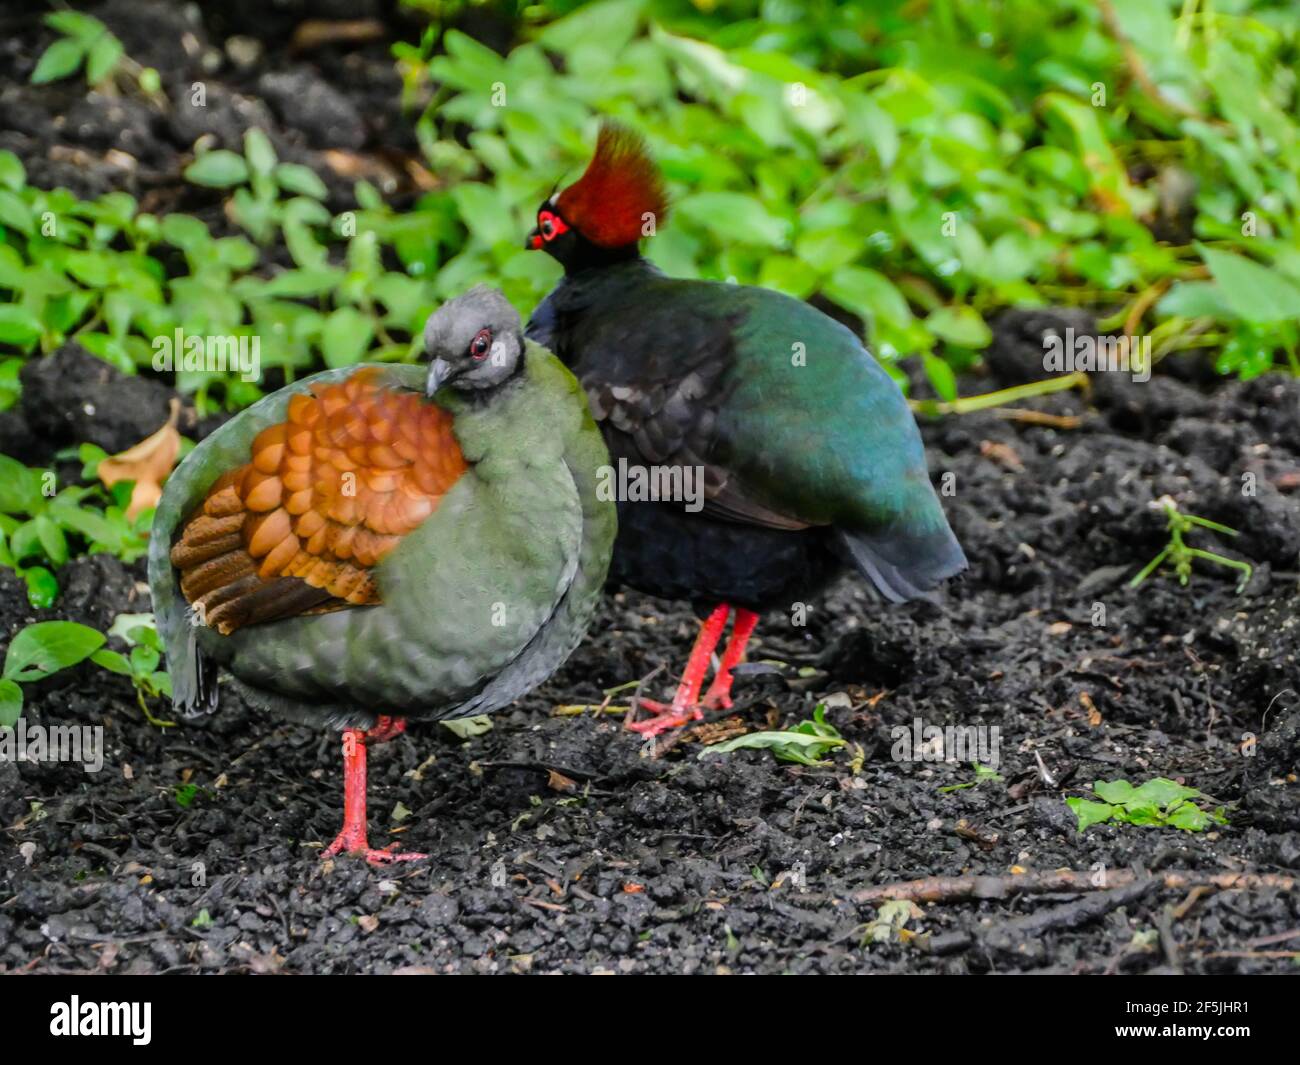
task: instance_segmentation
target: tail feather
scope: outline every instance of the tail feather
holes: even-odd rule
[[[184,717],[195,717],[210,714],[216,711],[218,705],[217,674],[216,664],[198,647],[198,624],[191,611],[186,620],[186,629],[179,661],[171,661],[172,692],[173,706]]]
[[[969,566],[964,552],[949,527],[945,524],[922,533],[904,532],[889,529],[871,532],[839,530],[840,540],[855,565],[885,599],[895,603],[921,598],[929,598],[941,582],[963,572]]]

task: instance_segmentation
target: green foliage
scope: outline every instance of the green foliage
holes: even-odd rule
[[[25,354],[54,350],[70,338],[125,373],[169,369],[156,361],[157,338],[219,336],[260,338],[260,368],[282,370],[288,379],[317,367],[347,365],[363,360],[412,361],[419,356],[422,324],[437,303],[430,282],[419,279],[436,266],[438,249],[455,227],[436,211],[399,215],[384,207],[373,187],[363,184],[356,189],[360,210],[333,218],[321,202],[326,187],[308,167],[279,162],[264,133],[249,131],[244,156],[214,150],[202,156],[186,171],[192,180],[231,189],[231,215],[260,245],[282,236],[295,265],[265,278],[260,247],[241,236],[216,237],[199,219],[179,213],[160,217],[138,213],[135,199],[120,192],[81,202],[64,190],[43,191],[29,186],[20,160],[0,150],[0,300],[0,345]],[[238,409],[263,395],[258,385],[209,368],[176,366],[174,383],[205,413],[219,401]],[[21,358],[0,359],[0,410],[16,401]],[[386,269],[386,245],[408,269]]]
[[[0,676],[0,726],[12,726],[21,715],[23,703],[22,684],[34,682],[78,663],[96,652],[104,642],[104,636],[92,628],[76,623],[64,621],[39,622],[20,630],[9,644]]]
[[[142,556],[147,548],[146,536],[154,512],[149,509],[131,520],[126,517],[132,486],[130,482],[120,482],[107,492],[94,486],[70,486],[56,492],[54,472],[30,468],[0,453],[0,564],[14,570],[26,580],[30,604],[39,608],[51,606],[59,591],[52,571],[64,566],[74,552],[68,538],[83,545],[86,552],[108,552],[128,563]]]
[[[987,315],[1007,303],[1066,303],[1128,308],[1169,288],[1152,313],[1160,356],[1217,326],[1229,352],[1220,369],[1249,375],[1295,359],[1300,271],[1295,222],[1300,211],[1300,147],[1294,67],[1300,19],[1266,0],[1243,0],[1226,13],[1172,0],[1127,0],[1112,27],[1092,0],[843,5],[813,0],[698,8],[662,0],[604,0],[531,6],[518,28],[523,41],[502,56],[453,28],[441,33],[441,52],[417,70],[432,43],[395,48],[410,93],[425,79],[439,87],[419,121],[420,141],[444,187],[420,206],[450,212],[465,229],[435,278],[440,297],[481,279],[500,283],[521,307],[531,307],[555,279],[557,268],[523,251],[518,242],[554,181],[574,178],[589,155],[596,114],[610,114],[647,133],[676,194],[675,219],[649,241],[648,254],[671,273],[770,285],[803,299],[818,293],[867,320],[875,348],[887,359],[920,355],[938,393],[950,399],[954,380],[934,351],[959,370],[988,342]],[[1155,236],[1179,176],[1186,176],[1198,240],[1166,243]]]
[[[770,749],[778,760],[813,766],[830,764],[821,757],[837,748],[844,746],[846,742],[834,727],[824,720],[825,706],[819,703],[814,710],[813,718],[784,731],[751,733],[706,748],[698,755],[701,759],[713,755],[726,754],[739,749]]]
[[[1072,797],[1066,799],[1067,804],[1077,815],[1080,834],[1093,824],[1113,821],[1142,826],[1170,827],[1187,831],[1202,831],[1214,825],[1228,824],[1221,806],[1213,811],[1206,811],[1191,801],[1203,794],[1197,789],[1184,786],[1165,778],[1155,778],[1135,788],[1126,780],[1094,782],[1093,790],[1101,802]]]

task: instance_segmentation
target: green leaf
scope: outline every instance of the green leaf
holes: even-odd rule
[[[360,361],[365,353],[373,336],[374,324],[372,320],[354,308],[344,307],[336,310],[327,317],[322,333],[321,346],[326,365],[331,368],[352,365]]]
[[[34,608],[43,609],[51,607],[57,599],[59,592],[59,585],[53,573],[43,566],[32,566],[23,570],[22,574],[26,585],[29,604]]]
[[[3,677],[23,682],[30,682],[80,662],[100,648],[106,640],[102,633],[79,623],[63,621],[51,621],[33,624],[19,631],[10,644],[4,660]]]
[[[19,191],[25,186],[26,174],[24,166],[16,154],[8,150],[0,150],[0,185],[14,191]]]
[[[126,657],[116,651],[106,648],[102,648],[90,656],[92,662],[111,672],[128,676],[132,675],[132,668]]]
[[[1116,807],[1106,803],[1101,803],[1075,797],[1071,797],[1066,800],[1067,805],[1076,815],[1078,819],[1078,831],[1082,833],[1092,825],[1108,821],[1116,811]]]
[[[1225,302],[1238,316],[1251,322],[1268,323],[1300,318],[1300,287],[1277,272],[1244,257],[1208,247],[1198,242],[1196,246],[1204,259],[1220,289]]]
[[[17,401],[21,393],[21,384],[19,373],[24,361],[18,358],[7,358],[0,361],[0,411],[10,409]]]
[[[160,231],[163,239],[168,243],[187,252],[192,252],[206,247],[212,239],[207,227],[202,221],[189,215],[176,213],[166,215],[160,222]]]
[[[8,189],[0,189],[0,224],[19,231],[29,237],[34,234],[35,228],[30,207],[14,192]]]
[[[270,175],[277,165],[277,156],[269,137],[260,129],[253,127],[246,131],[244,141],[245,153],[249,167],[255,175]]]
[[[1132,801],[1151,804],[1160,807],[1168,807],[1178,802],[1197,797],[1201,794],[1199,790],[1182,785],[1166,778],[1155,778],[1146,782],[1134,791]],[[1098,788],[1094,784],[1094,792]]]
[[[868,321],[881,322],[896,328],[903,328],[912,321],[913,316],[905,298],[895,285],[880,272],[864,267],[844,266],[837,269],[825,285],[824,293],[837,303]]]
[[[790,226],[786,220],[774,215],[756,198],[736,192],[712,191],[696,193],[683,199],[678,208],[678,213],[709,231],[723,243],[729,244],[734,242],[778,247],[784,245],[789,236]]]
[[[234,152],[224,149],[214,149],[200,156],[184,170],[184,177],[192,183],[208,187],[223,188],[244,184],[249,180],[249,167],[243,158]]]
[[[155,670],[160,660],[160,652],[156,649],[143,644],[138,644],[131,650],[129,659],[131,668],[134,673],[147,675]]]
[[[926,326],[939,338],[955,346],[977,350],[985,347],[992,341],[992,333],[980,314],[969,306],[957,305],[938,308],[927,317]]]
[[[1156,304],[1156,312],[1163,317],[1210,317],[1225,321],[1236,319],[1237,315],[1227,302],[1219,285],[1214,281],[1177,281]]]
[[[91,45],[87,58],[86,69],[86,79],[89,84],[96,85],[100,83],[113,73],[124,52],[121,42],[111,34],[106,32]]]
[[[957,381],[952,367],[942,358],[926,353],[923,357],[923,364],[927,377],[939,398],[950,403],[957,398]]]
[[[0,513],[11,514],[28,514],[40,507],[43,498],[41,490],[41,477],[39,472],[6,455],[0,454]],[[0,317],[5,308],[0,307]]]
[[[43,325],[40,319],[25,307],[15,304],[0,304],[0,343],[4,343],[25,349],[39,339],[43,330]]]
[[[23,706],[23,693],[21,687],[13,680],[0,678],[0,727],[13,727],[21,715]]]
[[[54,42],[42,55],[30,78],[31,84],[42,84],[61,79],[74,73],[80,66],[86,50],[86,42],[72,38],[64,38]]]
[[[307,166],[291,163],[280,163],[274,170],[275,179],[281,188],[291,193],[308,196],[323,201],[328,196],[328,189],[320,177]]]
[[[832,750],[845,745],[837,730],[824,720],[825,706],[818,703],[812,719],[803,721],[788,731],[751,733],[707,748],[698,756],[703,758],[711,754],[725,754],[738,749],[771,749],[777,759],[811,766],[827,764],[820,757]]]
[[[47,514],[40,514],[34,520],[35,529],[46,558],[57,568],[68,562],[69,554],[66,539],[62,530]]]
[[[43,19],[44,23],[65,36],[90,41],[107,32],[105,25],[97,18],[75,10],[62,10],[46,14]]]
[[[451,190],[451,195],[465,225],[474,236],[490,247],[498,244],[518,242],[518,231],[513,217],[503,202],[498,191],[485,184],[475,183],[464,183]]]
[[[1094,793],[1105,802],[1116,805],[1122,804],[1133,801],[1136,791],[1127,780],[1119,780],[1110,782],[1096,781],[1093,787]]]

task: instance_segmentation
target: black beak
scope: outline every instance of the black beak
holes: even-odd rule
[[[452,368],[448,362],[441,358],[436,358],[430,363],[426,390],[428,395],[433,396],[439,389],[452,375]]]
[[[538,229],[534,228],[526,238],[524,246],[526,250],[538,250],[542,248],[543,242],[541,235]]]

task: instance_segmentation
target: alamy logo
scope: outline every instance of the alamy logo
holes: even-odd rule
[[[152,366],[156,372],[191,371],[203,371],[223,373],[237,373],[244,382],[254,382],[260,378],[260,336],[204,335],[187,335],[178,326],[172,335],[156,335],[152,342],[153,353]]]
[[[54,1036],[130,1036],[134,1045],[148,1045],[151,1040],[151,1003],[103,1002],[81,1002],[79,996],[73,995],[69,1002],[56,1002],[51,1005],[50,1033]]]
[[[976,762],[995,770],[1000,766],[1000,726],[948,726],[927,725],[919,718],[915,718],[910,728],[906,725],[896,725],[891,730],[892,745],[891,758],[897,762]]]
[[[686,512],[696,513],[704,507],[704,470],[702,466],[645,466],[629,464],[625,458],[620,458],[617,468],[605,464],[597,468],[596,495],[603,501],[636,502],[683,502]]]
[[[104,730],[102,726],[57,725],[51,726],[29,725],[25,717],[20,717],[14,726],[0,726],[0,762],[79,762],[86,773],[100,772],[104,763]]]
[[[1152,363],[1150,336],[1096,336],[1089,334],[1077,335],[1072,327],[1067,327],[1062,335],[1053,333],[1043,336],[1044,350],[1043,369],[1053,372],[1130,372],[1134,382],[1141,383],[1150,380]]]

